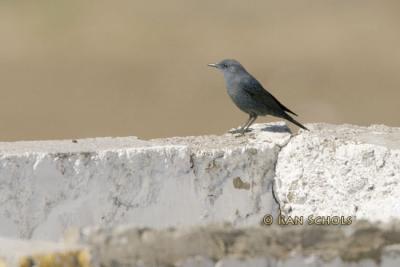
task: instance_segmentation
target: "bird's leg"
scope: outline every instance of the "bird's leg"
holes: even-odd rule
[[[242,131],[243,131],[243,135],[244,133],[244,132],[248,130],[249,128],[254,122],[257,118],[257,115],[253,115],[251,118],[251,119],[247,125]]]
[[[238,128],[230,131],[228,132],[232,133],[239,133],[243,131],[243,130],[249,123],[252,119],[252,115],[249,115],[249,117],[245,124],[244,124]]]
[[[240,127],[239,132],[242,132],[250,122],[252,119],[253,118],[251,114],[250,114],[248,119],[245,124],[244,124]]]
[[[238,136],[243,136],[246,131],[249,127],[255,120],[257,117],[256,115],[250,114],[249,119],[240,129],[240,131],[239,129],[240,135]]]

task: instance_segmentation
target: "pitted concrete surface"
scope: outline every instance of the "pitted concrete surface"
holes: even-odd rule
[[[12,266],[7,255],[14,255],[30,266],[31,260],[71,260],[74,265],[83,257],[82,266],[141,266],[221,267],[228,266],[350,266],[400,266],[400,239],[398,219],[400,215],[400,129],[377,125],[362,127],[350,125],[307,124],[311,131],[301,131],[296,135],[291,135],[284,123],[256,124],[251,132],[242,137],[229,134],[219,136],[180,137],[143,141],[135,137],[53,141],[0,143],[0,238],[0,266]],[[89,226],[77,235],[85,251],[93,251],[90,257],[80,251],[43,252],[40,256],[28,248],[40,248],[43,242],[12,240],[3,237],[48,240],[59,240],[67,228],[77,229]],[[276,219],[279,212],[287,216],[303,216],[306,225],[308,216],[340,216],[351,219],[352,225],[259,226],[264,215],[271,214]],[[387,224],[376,224],[377,219]],[[11,254],[21,250],[24,254]]]
[[[287,215],[297,215],[354,216],[358,219],[367,219],[371,221],[389,221],[393,218],[400,218],[400,129],[377,125],[366,127],[361,127],[350,125],[312,124],[309,132],[305,132],[292,138],[279,154],[276,170],[276,191],[283,213]]]
[[[56,141],[0,143],[0,236],[52,240],[58,240],[66,229],[73,227],[82,227],[92,225],[111,226],[128,223],[138,226],[161,227],[193,225],[227,221],[237,225],[258,225],[265,213],[277,214],[278,208],[273,198],[272,187],[276,160],[281,147],[289,141],[291,135],[283,122],[266,125],[255,125],[252,132],[243,137],[232,135],[160,139],[148,141],[143,141],[133,137]],[[239,180],[244,186],[237,187]]]

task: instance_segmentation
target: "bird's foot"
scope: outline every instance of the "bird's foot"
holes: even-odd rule
[[[230,133],[234,134],[240,132],[240,128],[237,129],[235,128],[228,131],[228,133]]]
[[[239,129],[233,129],[228,131],[228,133],[236,134],[237,133],[241,133],[243,136],[244,134],[245,133],[253,131],[250,129],[246,129],[245,131],[241,128],[237,128]]]
[[[236,138],[243,137],[245,137],[245,133],[244,132],[240,132],[242,133],[237,133],[239,134],[233,136]]]

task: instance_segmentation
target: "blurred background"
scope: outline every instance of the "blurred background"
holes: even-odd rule
[[[187,0],[147,1],[124,0],[116,1],[52,0],[20,1],[2,0],[0,4],[0,141],[77,138],[103,136],[137,136],[141,138],[209,134],[221,134],[245,121],[247,116],[236,108],[227,95],[222,74],[206,65],[228,57],[237,59],[273,94],[284,104],[300,115],[299,122],[349,123],[362,125],[379,124],[399,126],[400,70],[400,1],[347,0],[245,1],[241,0],[201,1]],[[263,122],[275,120],[269,116],[256,121]]]

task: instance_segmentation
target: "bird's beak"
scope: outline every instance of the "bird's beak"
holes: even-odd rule
[[[218,64],[208,64],[208,66],[216,68],[218,68]]]

